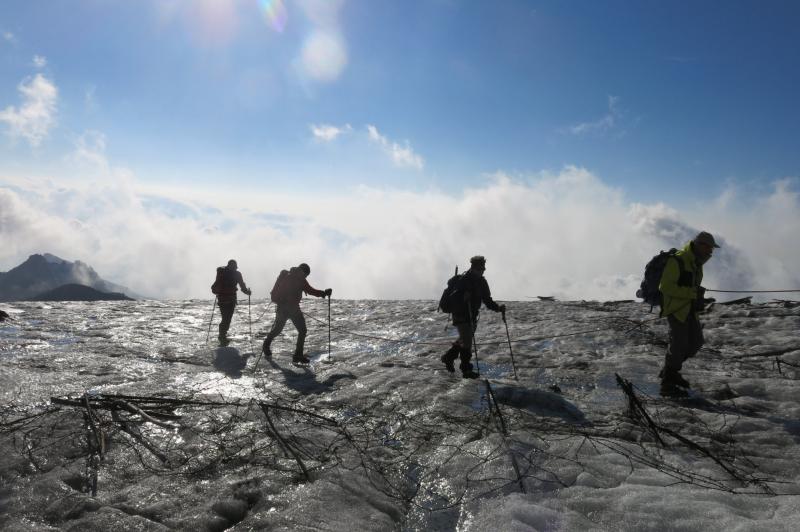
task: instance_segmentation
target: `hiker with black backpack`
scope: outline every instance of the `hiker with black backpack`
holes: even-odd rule
[[[211,291],[216,295],[217,301],[222,319],[219,325],[219,342],[224,346],[228,345],[229,341],[227,335],[235,309],[237,302],[237,286],[241,288],[243,293],[250,296],[252,291],[246,286],[241,273],[238,269],[237,261],[230,259],[225,267],[218,267],[215,280],[211,287]]]
[[[680,373],[684,362],[689,358],[695,356],[704,343],[702,328],[696,313],[703,310],[705,289],[701,285],[703,277],[703,265],[711,258],[714,249],[719,247],[710,233],[702,231],[682,249],[663,252],[652,260],[651,264],[662,257],[663,268],[658,285],[660,295],[661,317],[667,317],[669,328],[669,344],[665,357],[664,365],[659,374],[661,380],[660,393],[665,396],[685,397],[690,384]],[[647,272],[652,266],[648,264],[640,293],[647,292]]]
[[[470,259],[471,266],[469,270],[450,279],[440,301],[440,307],[443,311],[452,313],[452,320],[458,331],[460,337],[440,359],[451,374],[455,372],[454,361],[460,357],[460,367],[463,378],[475,379],[480,375],[473,370],[471,362],[473,341],[481,303],[491,310],[504,313],[506,309],[505,305],[498,305],[492,298],[488,283],[484,276],[486,268],[486,259],[482,256],[475,256]]]
[[[304,346],[307,330],[304,316],[300,308],[300,303],[303,293],[318,297],[330,297],[333,289],[319,290],[314,288],[308,283],[307,278],[310,273],[310,267],[303,262],[299,265],[288,270],[282,270],[279,275],[271,292],[271,299],[276,305],[276,314],[274,324],[263,343],[262,351],[265,357],[271,357],[271,342],[282,332],[287,320],[291,320],[298,332],[298,336],[293,361],[297,364],[307,364],[311,361],[304,355]]]

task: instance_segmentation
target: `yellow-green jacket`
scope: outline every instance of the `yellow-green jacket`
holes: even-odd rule
[[[697,297],[699,287],[703,277],[702,265],[698,264],[691,248],[691,243],[687,243],[685,247],[677,252],[674,258],[667,260],[659,285],[659,289],[663,296],[661,311],[662,316],[674,315],[680,322],[685,322],[693,306],[693,302]],[[680,267],[677,261],[681,261],[683,268]]]

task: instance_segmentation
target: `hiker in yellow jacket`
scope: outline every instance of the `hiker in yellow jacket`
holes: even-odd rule
[[[703,231],[666,262],[659,286],[663,298],[661,315],[667,317],[669,325],[669,345],[665,358],[664,366],[659,375],[661,379],[661,395],[688,395],[684,388],[689,388],[690,384],[680,373],[684,361],[697,353],[704,343],[702,328],[696,313],[703,309],[704,295],[705,290],[701,285],[703,274],[703,265],[711,258],[714,248],[719,248],[711,234]]]

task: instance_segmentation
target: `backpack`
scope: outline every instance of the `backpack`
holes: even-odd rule
[[[455,275],[450,278],[440,298],[438,309],[445,313],[453,313],[463,311],[465,306],[463,297],[463,293],[461,289],[462,284],[461,282],[466,274],[459,274],[457,266]]]
[[[286,270],[281,270],[270,293],[270,298],[273,303],[284,303],[288,298],[287,290],[289,286],[288,280],[289,272]]]
[[[236,280],[234,272],[226,267],[218,267],[215,280],[211,287],[211,292],[216,295],[230,293],[236,290]]]
[[[662,294],[659,287],[664,269],[669,258],[676,257],[677,249],[673,248],[668,251],[661,251],[648,262],[645,267],[644,277],[636,293],[636,297],[640,298],[651,305],[651,312],[653,307],[662,305]],[[681,260],[676,258],[683,277],[684,266]]]
[[[211,292],[216,295],[218,295],[220,291],[222,284],[222,273],[223,267],[218,267],[216,273],[215,280],[211,286]]]

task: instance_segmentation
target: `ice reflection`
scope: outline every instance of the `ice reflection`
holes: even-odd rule
[[[327,302],[303,301],[309,317],[308,353],[313,363],[303,368],[290,363],[295,336],[291,329],[274,343],[274,357],[256,362],[260,342],[273,317],[265,301],[255,301],[254,339],[241,308],[234,318],[229,347],[206,341],[211,301],[37,304],[15,302],[15,322],[0,327],[0,390],[4,405],[45,410],[49,397],[116,394],[226,403],[214,408],[187,405],[175,410],[180,429],[146,423],[131,413],[130,425],[184,469],[179,475],[142,449],[132,434],[122,435],[118,424],[108,433],[115,442],[99,472],[100,496],[91,500],[74,487],[86,485],[86,423],[82,409],[64,409],[50,430],[62,438],[35,467],[19,448],[33,456],[41,449],[29,441],[4,447],[8,460],[3,478],[13,478],[15,524],[24,518],[19,508],[47,508],[48,520],[63,528],[103,528],[102,515],[134,516],[177,529],[220,529],[240,518],[242,529],[334,528],[432,530],[512,528],[516,525],[491,508],[513,503],[529,528],[545,528],[552,522],[529,517],[536,502],[562,509],[581,528],[590,512],[594,524],[619,521],[623,530],[637,528],[614,504],[622,496],[638,503],[655,498],[652,491],[639,495],[642,485],[685,507],[704,491],[699,488],[663,487],[674,480],[644,465],[632,472],[631,460],[577,434],[591,425],[601,427],[605,445],[642,445],[638,432],[626,440],[614,432],[617,421],[632,431],[614,375],[617,371],[636,383],[638,389],[654,395],[663,348],[655,341],[666,333],[662,323],[631,333],[629,320],[648,318],[646,310],[634,304],[617,306],[617,317],[593,303],[512,304],[508,322],[519,380],[514,380],[504,325],[490,312],[481,315],[479,346],[481,381],[466,380],[446,372],[439,358],[456,334],[444,315],[435,313],[430,302],[333,301],[330,358],[328,354]],[[796,370],[786,365],[781,375],[771,368],[731,363],[722,350],[773,349],[796,344],[797,318],[761,307],[754,310],[732,309],[707,319],[706,337],[718,352],[701,354],[690,366],[702,379],[700,388],[731,401],[722,424],[733,432],[715,435],[715,450],[751,438],[770,460],[753,460],[769,474],[797,479],[796,466],[790,459],[797,435]],[[490,412],[484,379],[490,380],[510,435],[503,441]],[[691,454],[667,456],[669,462],[722,475],[714,463]],[[756,506],[751,496],[718,493],[717,510]],[[513,454],[522,466],[530,494],[522,498],[509,455]],[[792,514],[784,502],[757,498],[770,515]],[[74,504],[88,505],[79,522],[71,514]],[[257,401],[270,402],[270,426]],[[665,408],[658,420],[684,420]],[[672,447],[648,455],[648,461],[676,450]],[[592,328],[592,334],[548,338]],[[800,352],[788,352],[787,362],[799,363]],[[718,419],[706,417],[698,426],[713,426]],[[754,508],[746,522],[761,524]],[[719,415],[708,407],[696,416]],[[714,526],[697,511],[698,522]],[[306,479],[299,462],[311,472]]]

